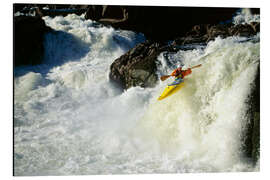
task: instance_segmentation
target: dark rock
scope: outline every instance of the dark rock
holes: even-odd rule
[[[175,40],[171,43],[175,46],[180,45],[182,45],[186,38],[187,37],[179,37],[175,38]]]
[[[187,31],[192,27],[197,24],[216,24],[223,21],[231,20],[233,15],[239,8],[212,8],[190,7],[167,7],[135,6],[103,6],[98,10],[93,10],[94,6],[89,6],[89,9],[86,14],[85,19],[92,19],[100,22],[104,24],[113,26],[115,28],[134,31],[143,33],[149,39],[157,41],[171,40],[175,38],[180,36],[184,36]]]
[[[254,120],[252,135],[252,140],[251,138],[252,144],[252,149],[251,156],[254,163],[257,163],[260,157],[260,112],[255,112],[254,115]]]
[[[253,29],[255,33],[261,32],[260,31],[260,22],[251,22],[250,25]]]
[[[104,5],[103,7],[102,14],[102,18],[118,19],[123,19],[124,17],[123,8],[120,6],[112,6]]]
[[[75,9],[88,9],[88,6],[90,5],[70,5],[70,7],[68,8]]]
[[[176,38],[173,42],[174,45],[181,45],[192,44],[205,43],[211,40],[213,40],[217,37],[219,36],[223,38],[225,38],[231,35],[229,31],[231,26],[231,24],[220,24],[216,25],[204,24],[202,25],[195,25],[195,26],[191,28],[191,30],[187,32],[185,36]]]
[[[253,162],[257,162],[260,156],[260,67],[258,67],[258,70],[257,75],[255,81],[255,86],[251,95],[253,103],[252,104],[253,120],[252,139],[252,149],[251,156],[253,160]]]
[[[220,24],[212,26],[208,29],[207,34],[208,38],[207,41],[213,40],[217,37],[220,36],[221,38],[225,38],[229,36],[230,36],[229,28],[231,27],[231,24]]]
[[[188,36],[199,37],[204,35],[208,33],[207,32],[210,26],[210,24],[203,24],[201,25],[196,25],[192,27],[190,31],[187,32],[185,36]]]
[[[260,14],[260,8],[250,8],[251,13],[254,14]]]
[[[173,45],[182,45],[191,44],[206,43],[210,41],[210,40],[214,40],[217,37],[225,38],[229,36],[240,36],[249,37],[254,35],[259,32],[260,32],[260,23],[258,22],[252,22],[249,24],[241,24],[239,25],[227,24],[209,25],[211,24],[196,25],[191,28],[186,34],[185,36],[180,37],[176,38],[173,42]]]
[[[46,26],[44,20],[39,17],[23,16],[17,16],[19,17],[14,17],[14,64],[15,66],[24,65],[34,65],[39,64],[42,62],[44,50],[43,41],[43,37],[45,33],[51,30],[50,28]]]
[[[88,7],[85,17],[85,19],[91,19],[96,21],[100,19],[102,17],[103,7],[102,5],[92,5]]]
[[[207,42],[208,38],[208,36],[204,35],[205,36],[197,37],[192,36],[182,37],[175,39],[173,43],[175,46],[180,45],[195,44],[199,44]]]
[[[251,158],[254,164],[256,164],[260,156],[260,67],[258,67],[258,70],[252,91],[246,103],[249,105],[249,109],[248,107],[247,112],[248,121],[245,129],[242,136],[243,146],[243,151],[245,156]]]
[[[156,60],[161,51],[161,44],[157,43],[152,43],[148,41],[138,45],[125,54],[120,57],[113,62],[110,68],[110,72],[109,76],[111,81],[115,83],[123,89],[127,89],[133,86],[150,87],[154,86],[158,79],[156,73],[155,75],[156,69]]]
[[[253,25],[247,24],[241,24],[234,26],[229,30],[231,35],[237,36],[241,36],[248,37],[256,34],[258,31],[259,30],[258,25],[256,27],[256,23],[253,23]]]

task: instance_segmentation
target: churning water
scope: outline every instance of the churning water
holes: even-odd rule
[[[252,37],[253,42],[249,41],[245,42],[246,38],[232,37],[224,39],[218,38],[208,43],[206,47],[200,47],[194,50],[180,51],[168,57],[161,53],[158,58],[159,64],[158,74],[168,74],[176,65],[183,64],[188,67],[203,63],[202,68],[194,69],[192,74],[186,77],[185,86],[178,93],[161,101],[156,100],[170,80],[160,82],[153,88],[144,89],[139,87],[134,87],[122,92],[110,84],[108,76],[111,63],[117,58],[136,45],[145,40],[143,35],[102,26],[92,21],[76,15],[69,15],[65,17],[44,18],[46,24],[58,31],[46,35],[44,44],[45,48],[45,64],[34,66],[17,67],[14,71],[15,75],[14,86],[14,164],[15,175],[67,175],[100,174],[145,173],[209,172],[248,171],[258,171],[259,166],[254,166],[241,154],[241,133],[247,122],[247,118],[245,114],[247,106],[245,102],[253,83],[259,63],[259,35]]]

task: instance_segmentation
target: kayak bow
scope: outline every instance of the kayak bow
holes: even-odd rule
[[[183,80],[179,78],[180,79],[175,80],[172,84],[167,85],[167,86],[163,92],[159,97],[158,100],[161,100],[175,93],[179,90],[184,86],[184,82]]]

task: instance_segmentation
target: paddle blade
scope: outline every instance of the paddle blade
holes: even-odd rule
[[[170,75],[163,75],[165,76],[161,76],[160,79],[163,81],[170,77]]]
[[[199,65],[192,67],[191,69],[197,68],[201,66],[203,64],[199,64]]]

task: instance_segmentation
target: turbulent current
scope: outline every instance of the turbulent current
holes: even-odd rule
[[[242,155],[241,147],[241,134],[247,123],[246,111],[248,106],[246,102],[254,81],[259,62],[260,52],[259,33],[246,42],[247,38],[229,37],[225,39],[217,38],[204,46],[198,46],[195,50],[180,51],[165,57],[165,52],[160,54],[158,58],[158,75],[170,73],[176,66],[181,64],[189,67],[199,64],[203,64],[201,68],[194,69],[192,74],[186,77],[185,85],[179,92],[161,101],[156,100],[166,86],[172,79],[159,83],[153,88],[132,87],[123,93],[109,82],[109,67],[114,60],[145,39],[143,35],[102,26],[92,21],[73,14],[65,17],[58,16],[54,18],[44,17],[46,24],[57,31],[46,34],[44,43],[45,49],[45,62],[41,65],[16,67],[14,71],[14,175],[67,175],[155,173],[208,172],[252,171],[259,171],[259,165],[252,165],[249,160]]]

